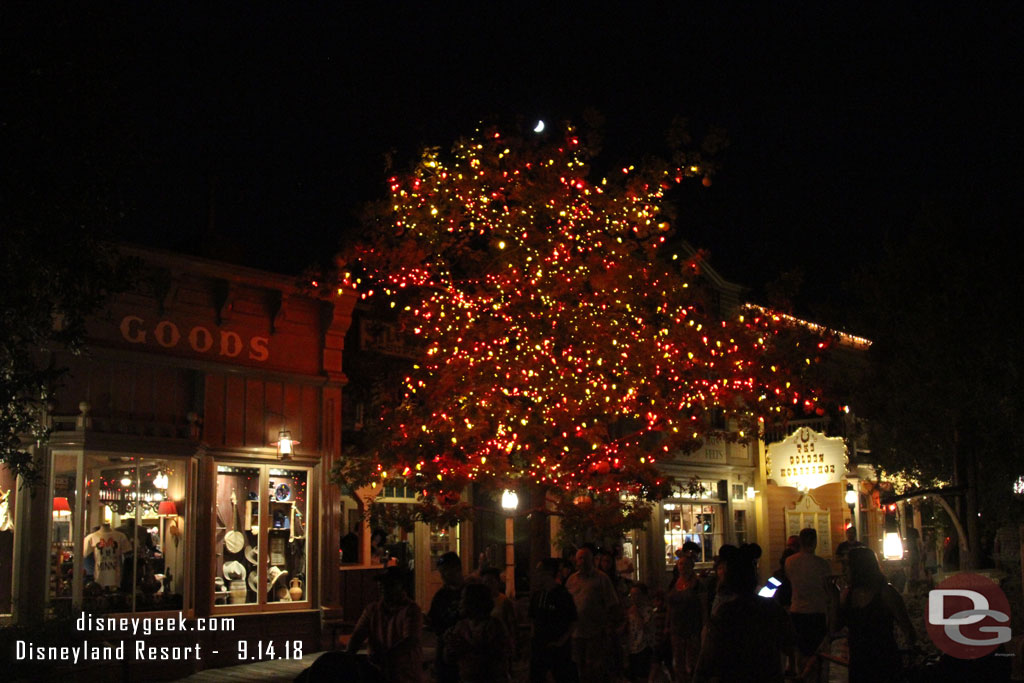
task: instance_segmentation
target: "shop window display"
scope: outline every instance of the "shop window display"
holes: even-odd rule
[[[182,536],[185,525],[185,501],[189,471],[189,461],[166,458],[59,454],[54,456],[49,596],[54,610],[80,603],[83,609],[96,613],[115,612],[170,611],[184,609],[187,562]]]
[[[663,504],[664,534],[666,553],[666,566],[670,568],[675,565],[676,558],[675,553],[687,541],[695,542],[701,546],[701,555],[697,558],[697,562],[711,562],[723,542],[722,534],[723,530],[720,512],[722,505],[705,503],[694,504],[673,502]]]
[[[10,614],[12,606],[14,535],[14,510],[18,493],[16,479],[7,467],[0,467],[0,617]]]
[[[216,501],[217,515],[215,605],[234,606],[307,601],[307,557],[308,471],[304,469],[287,469],[264,466],[225,465],[218,465]]]

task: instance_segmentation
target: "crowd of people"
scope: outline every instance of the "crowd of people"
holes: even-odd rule
[[[514,680],[516,655],[529,652],[529,683],[634,683],[726,681],[783,681],[787,673],[799,678],[812,673],[817,653],[830,632],[844,627],[849,630],[850,680],[881,680],[899,670],[894,625],[912,642],[915,635],[900,595],[885,580],[873,551],[854,542],[843,549],[843,563],[848,572],[845,592],[838,594],[829,563],[815,554],[817,539],[814,529],[804,529],[789,545],[768,589],[758,592],[761,549],[755,544],[720,547],[712,572],[702,577],[695,568],[702,549],[692,541],[676,551],[677,561],[669,584],[664,589],[630,581],[617,571],[614,554],[586,544],[575,551],[573,561],[550,557],[538,565],[525,616],[530,626],[528,642],[517,642],[521,624],[510,600],[503,595],[499,572],[489,569],[464,578],[461,559],[452,551],[439,558],[438,566],[443,582],[425,616],[406,592],[404,571],[391,566],[380,575],[381,598],[364,609],[348,644],[350,653],[368,647],[370,668],[356,679],[419,683],[432,679],[440,683],[507,683]],[[425,626],[436,635],[436,651],[430,672],[423,667],[422,632]]]

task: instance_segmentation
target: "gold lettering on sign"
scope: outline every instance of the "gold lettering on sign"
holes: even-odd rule
[[[212,334],[204,327],[197,326],[192,329],[189,334],[189,343],[192,349],[198,352],[203,353],[208,351],[212,348],[214,341]]]
[[[125,340],[132,343],[145,343],[146,339],[146,332],[139,328],[143,322],[142,318],[135,316],[125,316],[120,323],[120,331]]]
[[[264,361],[268,359],[269,353],[267,346],[269,339],[265,337],[253,337],[250,341],[249,348],[250,346],[249,358],[258,361]]]
[[[236,333],[228,331],[221,331],[220,340],[220,348],[219,355],[231,357],[237,357],[241,352],[243,347],[240,336]]]
[[[154,337],[161,346],[168,348],[175,346],[180,339],[181,335],[176,325],[168,321],[162,321],[155,326]]]
[[[208,328],[201,326],[193,326],[185,337],[188,348],[197,353],[214,352],[214,345],[217,344],[216,355],[232,358],[238,357],[248,348],[248,359],[261,362],[269,360],[269,337],[253,336],[246,340],[237,332],[225,330],[219,331],[219,340]],[[145,344],[150,337],[146,322],[143,318],[133,315],[127,315],[120,321],[119,330],[123,340],[133,344]],[[160,320],[152,329],[152,339],[163,348],[176,348],[182,343],[182,332],[178,325],[168,320]]]

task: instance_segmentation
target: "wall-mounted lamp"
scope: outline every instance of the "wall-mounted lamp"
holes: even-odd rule
[[[748,486],[746,489],[746,496],[748,500],[754,500],[757,492],[753,486]]]
[[[290,430],[282,428],[279,432],[277,441],[270,444],[277,447],[278,460],[290,460],[294,450],[294,446],[299,445],[299,441],[293,439]]]
[[[132,485],[132,480],[130,472],[126,470],[120,481],[121,487],[128,487]]]
[[[174,538],[175,544],[177,548],[181,532],[177,524],[178,520],[178,511],[176,503],[170,500],[164,500],[159,503],[157,515],[164,518],[164,527],[161,539],[166,539],[168,532]],[[168,529],[166,526],[166,518],[174,516],[175,520]],[[166,542],[162,540],[164,546]]]

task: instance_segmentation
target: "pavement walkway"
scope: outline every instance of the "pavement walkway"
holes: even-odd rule
[[[177,680],[181,683],[215,683],[251,681],[274,683],[291,682],[325,652],[320,651],[307,654],[300,660],[278,660],[258,662],[228,667],[208,669]],[[423,633],[423,650],[425,667],[433,660],[435,649],[435,635],[426,629]]]
[[[300,673],[311,665],[323,652],[306,654],[301,660],[275,660],[206,670],[178,680],[190,683],[210,683],[256,681],[271,683],[281,683],[293,681]]]

